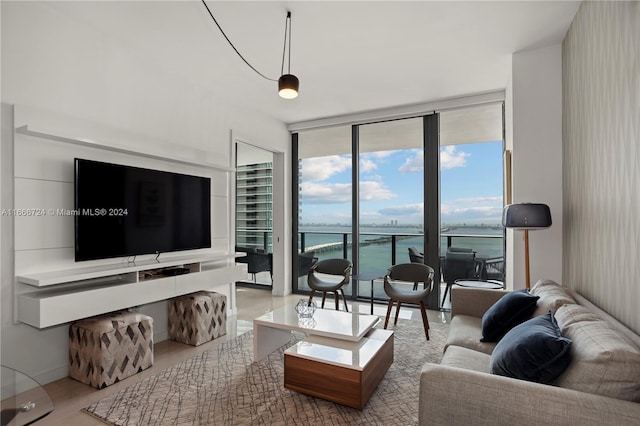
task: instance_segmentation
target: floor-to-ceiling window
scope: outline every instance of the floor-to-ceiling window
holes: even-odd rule
[[[358,201],[359,205],[358,236],[358,271],[365,277],[384,274],[386,268],[392,265],[410,261],[409,252],[410,248],[422,253],[424,245],[424,154],[423,121],[422,117],[388,121],[358,126]],[[370,297],[371,281],[365,279],[358,282],[357,296]],[[374,298],[378,300],[387,300],[381,280],[373,280]]]
[[[297,162],[293,164],[296,183],[293,189],[299,195],[294,201],[295,214],[294,233],[297,237],[294,254],[294,291],[309,291],[305,278],[309,262],[330,258],[345,258],[353,261],[353,275],[360,277],[366,273],[382,276],[391,265],[409,261],[409,247],[414,247],[422,253],[427,245],[424,231],[426,214],[424,210],[425,182],[431,182],[430,196],[436,199],[432,204],[431,234],[436,242],[431,261],[437,263],[437,173],[431,173],[436,180],[425,179],[425,123],[430,122],[432,170],[437,170],[437,115],[433,114],[428,117],[419,117],[376,123],[310,130],[293,134],[293,150]],[[343,289],[352,298],[370,298],[371,278],[359,280],[355,279]],[[380,280],[374,280],[376,300],[386,299]]]
[[[504,229],[501,225],[501,216],[504,203],[503,160],[504,145],[503,140],[502,105],[498,103],[440,112],[440,192],[441,230],[440,253],[443,263],[443,288],[449,281],[465,278],[504,281]],[[464,272],[458,262],[451,268],[446,263],[447,253],[456,250],[471,250],[469,259],[471,270]],[[440,301],[442,307],[449,308],[448,296]]]
[[[351,146],[352,130],[350,125],[306,131],[298,134],[297,183],[297,254],[294,260],[295,267],[294,276],[294,290],[307,291],[306,276],[310,265],[313,261],[331,258],[342,258],[351,259],[352,197],[352,163]],[[350,287],[345,287],[345,292],[350,295]]]
[[[409,248],[437,271],[436,282],[440,284],[442,262],[448,246],[455,244],[472,247],[478,256],[488,260],[504,256],[504,244],[496,213],[502,211],[502,105],[496,104],[409,118],[301,131],[292,135],[296,184],[292,188],[298,195],[294,200],[295,264],[308,265],[308,261],[336,257],[353,260],[355,274],[382,275],[389,266],[410,261]],[[351,298],[370,298],[371,280],[366,279],[344,289]],[[297,280],[294,284],[294,291],[307,291],[306,271],[297,266]],[[430,307],[437,308],[444,287],[437,287],[429,301]],[[374,280],[375,300],[386,300],[380,280]],[[484,236],[485,230],[496,230],[496,235]],[[461,225],[473,227],[471,237]],[[455,229],[462,230],[464,234],[451,233]],[[499,263],[492,263],[494,270],[500,268]],[[463,238],[472,238],[472,244]]]

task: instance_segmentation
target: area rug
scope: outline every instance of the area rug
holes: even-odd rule
[[[422,322],[413,320],[399,320],[394,334],[394,362],[363,410],[354,409],[292,391],[284,388],[284,349],[305,336],[294,334],[290,342],[259,362],[252,362],[253,334],[248,332],[128,387],[85,408],[86,412],[111,425],[135,426],[150,425],[399,425],[416,425],[418,421],[418,391],[420,370],[426,361],[439,363],[449,326],[435,322],[431,325],[429,342],[425,338]]]

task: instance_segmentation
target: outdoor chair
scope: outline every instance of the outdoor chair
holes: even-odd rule
[[[479,279],[479,272],[482,267],[482,262],[475,259],[475,253],[470,249],[465,249],[450,247],[445,255],[443,271],[443,278],[446,283],[445,291],[442,300],[442,304],[444,304],[447,294],[450,290],[451,286],[459,279]]]
[[[481,262],[483,263],[480,276],[481,280],[487,280],[504,281],[504,257],[495,257],[493,258],[485,259]]]
[[[308,252],[298,253],[298,277],[307,276],[308,273],[313,264],[314,264],[318,261],[318,257],[315,257],[313,250]]]
[[[235,251],[246,252],[246,256],[237,258],[236,263],[247,263],[248,274],[252,274],[254,283],[256,280],[256,274],[262,272],[268,271],[273,283],[273,277],[272,264],[273,262],[271,253],[266,253],[261,249],[243,248],[239,249],[237,247]]]
[[[335,309],[339,311],[339,298],[338,293],[340,292],[344,301],[345,309],[348,312],[346,296],[342,287],[350,282],[352,263],[346,259],[326,259],[318,262],[311,266],[307,276],[307,283],[311,290],[309,301],[310,305],[316,291],[321,291],[323,295],[321,308],[324,308],[325,301],[327,292],[333,292],[335,296]]]
[[[416,247],[408,247],[410,262],[415,263],[424,263],[424,257],[423,253],[419,252]]]
[[[385,292],[389,298],[389,302],[384,327],[387,330],[390,315],[395,301],[397,304],[394,325],[397,324],[400,308],[402,303],[415,303],[419,305],[422,316],[425,333],[427,340],[429,340],[429,324],[426,312],[425,301],[433,289],[434,268],[421,263],[405,263],[395,265],[389,268],[384,278],[384,288]],[[416,288],[415,283],[424,283],[423,288],[419,290],[412,289],[409,285],[413,283]]]

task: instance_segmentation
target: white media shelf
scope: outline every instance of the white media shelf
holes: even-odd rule
[[[17,295],[17,319],[22,322],[41,329],[100,314],[160,301],[201,290],[207,290],[245,278],[247,273],[246,264],[236,264],[234,258],[243,254],[234,254],[204,257],[181,256],[169,258],[159,261],[151,260],[132,263],[80,268],[17,276],[17,282],[25,284],[23,293]],[[161,270],[179,267],[189,269],[188,273],[177,275],[164,275]]]

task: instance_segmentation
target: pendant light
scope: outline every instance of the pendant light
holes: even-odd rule
[[[299,79],[290,72],[291,58],[291,12],[288,10],[285,25],[285,30],[283,54],[281,70],[281,76],[278,81],[279,94],[282,98],[289,99],[293,99],[298,96],[299,84]],[[287,57],[287,74],[284,74],[285,57]],[[288,57],[286,54],[288,50]]]
[[[282,98],[291,99],[298,97],[299,82],[298,78],[294,75],[290,73],[291,57],[291,12],[288,10],[285,22],[285,31],[283,53],[281,71],[281,75],[278,80],[279,94]],[[265,79],[271,81],[277,81],[265,75],[259,71],[252,65],[247,60],[238,50],[223,30],[205,1],[201,0],[208,13],[226,40],[236,53],[252,70]],[[285,58],[287,62],[287,74],[284,73]]]

